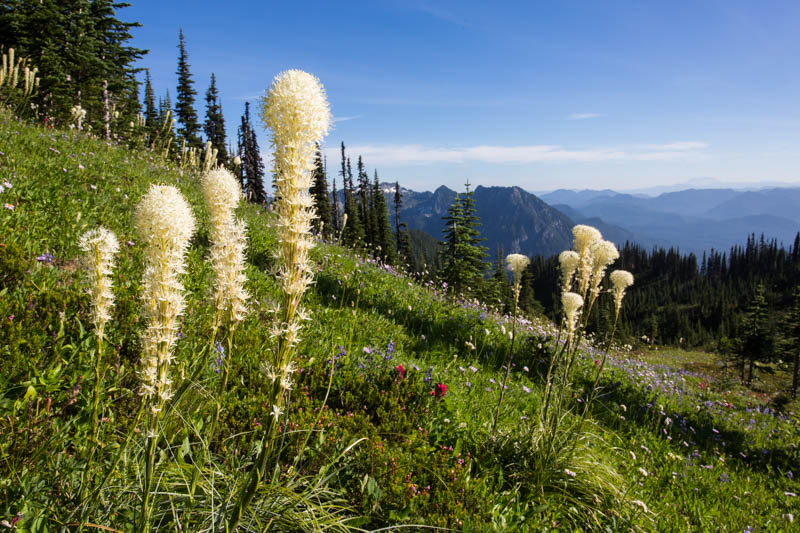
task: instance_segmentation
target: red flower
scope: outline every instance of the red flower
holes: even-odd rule
[[[446,385],[442,383],[438,383],[435,387],[435,396],[438,398],[444,397],[446,393],[447,389]]]
[[[406,371],[402,364],[400,364],[395,367],[395,369],[398,375],[401,379],[405,378]]]

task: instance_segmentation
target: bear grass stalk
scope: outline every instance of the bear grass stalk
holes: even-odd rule
[[[145,470],[139,531],[148,531],[151,512],[150,501],[154,470],[155,453],[159,437],[158,425],[166,403],[172,396],[172,382],[169,371],[178,330],[177,321],[184,310],[185,304],[181,277],[186,271],[185,258],[195,227],[195,220],[189,205],[179,191],[174,186],[152,185],[137,207],[135,214],[135,227],[144,245],[146,264],[143,282],[143,302],[147,326],[143,338],[143,349],[140,373],[142,402],[146,415],[146,427]]]
[[[79,247],[84,253],[83,262],[89,278],[89,291],[92,302],[92,319],[94,326],[97,343],[97,349],[95,359],[95,379],[92,403],[91,426],[91,438],[90,451],[82,483],[82,495],[86,497],[88,488],[88,479],[98,443],[98,410],[102,387],[101,366],[105,335],[105,327],[111,316],[111,310],[114,304],[113,283],[112,279],[114,258],[119,251],[119,243],[114,233],[103,227],[99,227],[82,235],[79,241]]]
[[[301,299],[313,276],[308,254],[314,243],[311,233],[311,223],[314,216],[314,206],[310,191],[316,146],[327,133],[331,122],[331,113],[324,89],[317,78],[301,70],[289,70],[277,75],[261,105],[262,118],[272,133],[273,160],[275,172],[277,231],[280,243],[276,255],[278,276],[283,295],[279,313],[271,333],[276,343],[272,356],[263,366],[268,380],[272,415],[264,426],[263,434],[256,462],[241,490],[227,524],[227,531],[233,531],[258,490],[269,457],[273,456],[280,423],[284,412],[286,395],[292,385],[293,359],[303,321],[308,319],[308,313],[301,307]]]
[[[506,371],[501,388],[497,406],[494,414],[492,426],[492,433],[494,433],[497,423],[506,388],[506,384],[510,374],[510,370],[513,357],[513,353],[516,336],[518,303],[521,290],[522,275],[524,271],[530,263],[530,259],[524,255],[518,254],[509,254],[506,258],[507,268],[512,271],[514,281],[513,290],[514,301],[511,343],[508,357],[506,363]]]
[[[220,414],[222,398],[225,392],[228,380],[235,331],[238,325],[247,315],[249,294],[245,288],[246,278],[246,223],[235,217],[234,210],[243,196],[239,181],[225,168],[219,168],[206,173],[202,181],[203,195],[210,214],[212,241],[210,249],[210,261],[215,277],[213,292],[214,312],[210,345],[214,345],[219,328],[225,327],[227,335],[227,356],[220,359],[222,377],[217,395],[215,416],[209,427],[205,447],[207,448],[216,428]]]

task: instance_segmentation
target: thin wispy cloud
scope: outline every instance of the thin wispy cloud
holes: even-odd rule
[[[545,162],[597,162],[618,160],[647,161],[678,159],[696,155],[709,144],[702,142],[676,142],[667,144],[657,144],[622,147],[607,147],[583,149],[571,149],[556,145],[498,146],[486,145],[458,148],[448,148],[428,147],[417,144],[395,144],[348,146],[348,152],[362,156],[371,165],[415,165],[439,163],[459,164],[469,162],[477,162],[501,164],[521,164]],[[330,159],[338,158],[338,150],[332,148],[327,150],[327,154]]]
[[[349,121],[358,119],[362,117],[362,115],[355,115],[351,116],[335,117],[331,120],[335,123]]]
[[[572,113],[567,116],[567,120],[583,120],[596,118],[604,116],[603,114],[597,113]]]

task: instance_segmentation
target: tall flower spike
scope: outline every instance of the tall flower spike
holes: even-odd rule
[[[331,113],[324,89],[317,78],[301,70],[289,70],[277,75],[266,96],[262,101],[261,111],[265,123],[272,132],[273,157],[277,200],[275,207],[278,217],[277,227],[280,244],[277,254],[281,282],[285,298],[281,328],[285,332],[280,341],[289,344],[281,348],[289,348],[298,341],[298,328],[294,327],[295,315],[300,309],[300,301],[305,290],[313,279],[307,254],[314,244],[311,235],[311,222],[314,216],[314,205],[309,190],[317,145],[327,133],[331,122]]]
[[[581,295],[585,295],[588,288],[592,272],[593,262],[591,250],[591,246],[596,242],[602,240],[602,235],[596,228],[585,225],[577,225],[573,227],[574,243],[574,248],[580,259],[577,269],[578,283],[578,290]]]
[[[607,267],[619,258],[619,253],[615,245],[609,241],[601,240],[592,244],[590,248],[592,259],[592,272],[591,291],[592,295],[591,302],[599,295],[599,287],[605,274]]]
[[[615,313],[618,315],[620,311],[624,295],[627,288],[633,285],[634,281],[634,277],[630,272],[623,270],[615,270],[608,275],[613,287],[614,300],[615,304]]]
[[[114,304],[112,273],[114,256],[118,253],[119,243],[114,233],[104,227],[100,227],[83,234],[79,241],[79,247],[85,253],[84,263],[90,278],[91,285],[89,290],[92,298],[93,312],[93,321],[98,337],[103,338],[105,325],[110,318],[110,311]]]
[[[578,311],[584,304],[583,298],[578,294],[571,292],[564,292],[562,295],[562,304],[567,330],[567,334],[568,342],[573,337],[579,316]]]
[[[559,256],[559,261],[562,277],[562,291],[568,292],[572,284],[573,277],[580,261],[580,257],[577,252],[570,250],[564,250]]]
[[[146,264],[143,282],[143,296],[147,327],[143,340],[142,367],[140,373],[143,384],[142,394],[151,400],[151,409],[156,412],[171,395],[171,382],[168,372],[177,331],[177,321],[185,306],[181,276],[185,271],[185,256],[189,247],[189,242],[195,228],[195,220],[189,205],[178,190],[174,186],[152,185],[137,207],[135,214],[135,226],[145,247]]]
[[[522,273],[530,263],[530,259],[526,256],[521,254],[509,254],[506,259],[507,268],[512,272],[514,280],[514,293],[515,301],[518,302],[520,290]]]

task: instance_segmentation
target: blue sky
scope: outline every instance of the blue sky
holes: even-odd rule
[[[559,188],[632,189],[683,182],[800,182],[800,2],[704,1],[620,1],[430,2],[377,0],[369,2],[167,1],[133,0],[133,6],[119,11],[120,18],[144,24],[134,31],[133,44],[151,51],[139,64],[151,70],[157,97],[167,90],[175,97],[178,30],[182,25],[198,97],[198,113],[205,115],[203,98],[211,72],[216,73],[229,135],[234,137],[246,100],[254,103],[281,69],[302,68],[318,76],[326,88],[336,122],[326,141],[329,167],[339,167],[338,144],[344,141],[353,160],[361,153],[367,166],[384,179],[418,190],[431,190],[442,184],[461,189],[467,177],[473,185],[518,185],[533,192]],[[259,125],[261,148],[268,152],[268,133]]]

